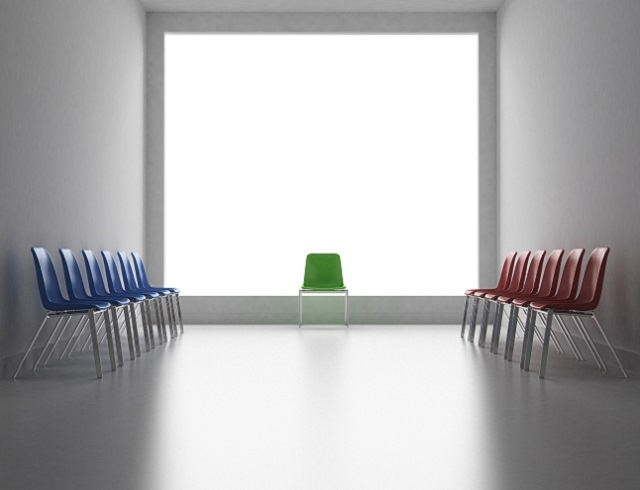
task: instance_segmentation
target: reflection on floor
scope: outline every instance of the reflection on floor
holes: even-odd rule
[[[625,382],[616,371],[599,373],[594,362],[580,362],[551,353],[546,380],[539,380],[536,372],[522,373],[518,366],[460,339],[457,326],[355,326],[345,328],[273,326],[207,326],[187,326],[183,336],[104,376],[101,381],[94,380],[91,353],[54,363],[35,376],[28,371],[17,381],[0,381],[0,488],[99,489],[399,489],[640,488],[640,382],[635,375]]]

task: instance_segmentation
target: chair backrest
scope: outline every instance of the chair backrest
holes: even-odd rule
[[[55,309],[56,304],[62,303],[66,301],[62,294],[53,262],[51,257],[48,251],[41,247],[32,247],[31,251],[34,258],[36,272],[41,300],[44,307],[49,310]]]
[[[512,273],[515,260],[517,253],[516,251],[511,251],[505,258],[496,288],[497,289],[506,289],[509,283]]]
[[[131,264],[128,258],[124,252],[118,251],[117,254],[119,258],[125,289],[130,291],[134,291],[138,290],[138,285],[137,285]]]
[[[101,296],[108,295],[100,267],[96,256],[91,250],[83,249],[82,252],[84,259],[90,291],[92,296]]]
[[[524,282],[526,269],[530,254],[530,250],[521,252],[516,261],[511,279],[508,286],[507,291],[511,293],[519,292],[522,288]]]
[[[599,247],[592,251],[587,261],[580,291],[576,300],[580,303],[587,303],[589,309],[595,309],[599,302],[602,290],[607,259],[610,251],[610,247]]]
[[[123,284],[117,267],[116,262],[112,254],[108,251],[102,250],[101,253],[102,255],[110,293],[113,294],[119,294],[124,292]]]
[[[151,287],[147,276],[145,267],[140,255],[136,252],[132,252],[131,255],[133,259],[136,275],[137,273],[138,284],[145,288],[149,288]]]
[[[76,258],[73,252],[67,248],[61,248],[59,251],[62,261],[66,285],[69,299],[74,300],[87,300],[91,299],[88,295],[86,291],[80,269]]]
[[[537,250],[531,258],[524,283],[520,292],[524,295],[530,295],[534,293],[538,290],[540,279],[542,272],[542,267],[546,251],[544,250]]]
[[[579,281],[579,274],[585,249],[581,248],[576,248],[569,253],[566,260],[556,295],[552,298],[555,300],[571,300],[575,298]]]
[[[560,268],[559,266],[561,262],[564,253],[564,249],[556,249],[551,252],[548,258],[540,284],[540,286],[536,294],[541,297],[545,297],[553,295],[557,288],[559,276]]]
[[[343,288],[344,286],[340,256],[334,253],[313,253],[307,255],[305,270],[303,287],[314,288]]]

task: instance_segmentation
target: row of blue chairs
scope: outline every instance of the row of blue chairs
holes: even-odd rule
[[[68,247],[59,250],[62,261],[68,299],[63,296],[52,258],[45,248],[33,246],[32,250],[41,300],[47,313],[15,371],[13,378],[17,377],[27,357],[48,320],[55,317],[57,321],[32,369],[36,371],[40,364],[46,366],[73,318],[77,318],[74,329],[62,351],[59,358],[70,357],[76,348],[83,350],[92,345],[97,379],[103,376],[98,346],[106,337],[112,371],[116,371],[116,355],[118,365],[123,367],[124,363],[121,341],[122,329],[126,330],[130,357],[132,361],[141,355],[138,327],[138,311],[140,316],[147,351],[155,347],[156,342],[153,330],[152,306],[154,306],[158,341],[161,345],[168,341],[167,322],[172,339],[184,332],[179,295],[179,289],[170,287],[154,287],[149,282],[144,264],[139,254],[132,252],[133,266],[124,252],[117,253],[120,264],[119,272],[114,256],[108,251],[102,251],[106,284],[96,255],[90,250],[82,250],[88,285],[88,293],[75,255]],[[89,326],[89,336],[84,337],[86,326]],[[124,324],[120,324],[124,315]],[[84,342],[78,346],[83,337]]]

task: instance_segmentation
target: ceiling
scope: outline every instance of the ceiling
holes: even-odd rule
[[[375,12],[496,12],[505,0],[139,0],[143,7],[150,12]]]

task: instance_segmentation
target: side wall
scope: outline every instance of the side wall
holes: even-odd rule
[[[480,235],[478,239],[480,262],[479,276],[481,285],[495,285],[497,236],[496,228],[496,17],[494,13],[452,14],[283,13],[237,13],[211,14],[149,13],[147,17],[147,126],[147,173],[146,232],[147,242],[146,259],[154,282],[161,283],[163,266],[164,206],[164,33],[193,33],[479,33],[479,213]],[[185,297],[182,304],[185,321],[201,323],[297,323],[297,284],[292,284],[292,297]],[[462,313],[463,297],[357,297],[357,291],[350,291],[350,322],[355,323],[459,323]],[[335,297],[336,305],[327,305],[332,298],[315,298],[314,305],[305,306],[305,321],[312,323],[332,323],[341,319],[341,300]],[[425,229],[428,230],[429,216],[425,209]],[[461,284],[461,291],[472,286]],[[330,311],[337,311],[335,317],[330,315]]]
[[[66,245],[78,253],[81,249],[142,250],[144,245],[144,56],[146,15],[136,0],[56,0],[0,0],[0,281],[0,371],[7,372],[27,347],[44,314],[39,297],[30,248],[37,245],[47,247],[59,265],[57,249]]]
[[[499,63],[499,148],[500,256],[517,249],[586,247],[588,253],[596,246],[611,246],[611,253],[605,278],[604,295],[597,313],[614,345],[626,351],[625,356],[630,367],[639,368],[640,332],[635,325],[639,316],[640,256],[640,138],[640,3],[635,0],[583,0],[579,2],[567,0],[508,0],[498,13]]]

